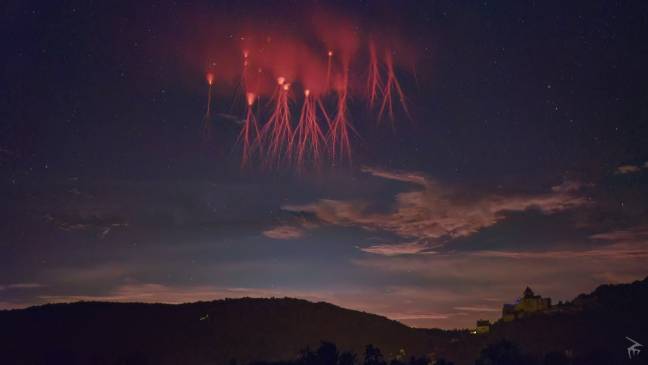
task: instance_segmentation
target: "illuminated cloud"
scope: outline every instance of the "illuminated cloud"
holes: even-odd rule
[[[429,250],[430,247],[426,244],[419,242],[409,242],[411,243],[390,244],[386,244],[374,245],[360,249],[363,251],[369,253],[378,254],[386,256],[392,256],[404,254],[430,253],[431,254],[435,252]]]
[[[627,244],[648,243],[648,225],[641,225],[639,226],[629,227],[629,228],[607,232],[599,233],[590,236],[590,238],[597,240],[614,242],[618,244]]]
[[[551,191],[557,193],[574,193],[580,190],[585,187],[592,187],[594,184],[585,184],[581,182],[572,180],[567,180],[562,183],[551,188]]]
[[[304,236],[304,230],[300,228],[292,226],[282,225],[263,231],[263,235],[269,238],[276,239],[285,240],[296,239],[300,238]]]
[[[639,172],[641,170],[641,166],[633,165],[620,165],[622,166],[618,166],[615,173],[618,174],[627,174]]]
[[[38,283],[12,283],[14,284],[0,285],[0,291],[6,290],[17,289],[29,289],[40,288],[44,285],[42,285]]]
[[[600,248],[584,250],[567,250],[545,251],[478,251],[471,254],[475,256],[498,258],[521,259],[553,259],[560,260],[565,259],[588,258],[625,259],[633,259],[648,258],[648,244],[642,244],[632,245],[623,243],[619,243]]]
[[[537,194],[511,193],[489,193],[479,194],[442,184],[420,173],[406,172],[397,172],[370,168],[366,168],[362,171],[381,178],[413,184],[416,189],[398,193],[395,197],[394,208],[388,213],[374,213],[370,211],[371,202],[363,201],[347,201],[323,199],[311,204],[296,206],[284,206],[287,211],[312,213],[323,223],[344,226],[355,226],[370,230],[386,231],[397,235],[408,243],[392,245],[377,245],[362,249],[366,252],[392,256],[394,255],[420,253],[439,246],[454,238],[469,236],[484,228],[492,226],[505,219],[508,213],[536,209],[545,214],[551,214],[589,204],[588,200],[579,194],[582,184],[570,181],[553,187],[550,192]]]
[[[56,226],[60,229],[67,232],[84,231],[94,232],[98,239],[103,239],[115,228],[119,228],[128,227],[128,223],[122,220],[110,218],[103,218],[99,216],[85,217],[75,217],[59,215],[58,217],[51,214],[46,214],[45,217],[46,221]]]
[[[16,152],[2,146],[0,146],[0,161],[8,161],[16,159],[19,156]]]
[[[211,285],[181,286],[173,286],[156,283],[134,283],[119,286],[108,293],[99,295],[44,295],[39,297],[47,302],[101,301],[122,302],[165,303],[175,304],[231,298],[256,297],[298,297],[313,300],[321,300],[321,296],[315,293],[276,289],[244,288],[238,288],[220,287]]]
[[[451,314],[429,313],[418,314],[416,313],[383,313],[383,315],[391,319],[402,321],[432,320],[446,319],[451,316]]]
[[[461,306],[453,308],[456,310],[470,312],[500,312],[501,308],[490,307],[476,306]]]
[[[369,167],[363,167],[362,171],[369,174],[386,179],[412,183],[420,185],[427,185],[428,180],[424,174],[416,172],[396,172],[380,169]]]

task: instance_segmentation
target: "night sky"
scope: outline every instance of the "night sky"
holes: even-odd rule
[[[497,319],[503,303],[514,301],[527,285],[556,302],[593,290],[599,284],[633,281],[648,276],[648,3],[644,1],[577,1],[281,2],[173,2],[11,1],[1,6],[2,51],[0,75],[0,301],[1,309],[75,300],[108,300],[176,303],[230,297],[298,297],[380,314],[416,327],[470,327],[479,318]],[[360,97],[351,98],[348,117],[358,133],[351,136],[352,161],[327,162],[319,169],[298,169],[290,164],[242,166],[237,136],[244,116],[241,91],[216,76],[211,140],[203,132],[206,96],[204,49],[240,35],[232,24],[253,24],[257,34],[282,23],[284,33],[307,33],[305,15],[323,9],[350,20],[359,36],[373,29],[395,29],[417,51],[410,64],[396,71],[407,97],[410,118],[398,107],[394,121],[379,122]],[[363,56],[356,57],[350,75],[361,79]]]

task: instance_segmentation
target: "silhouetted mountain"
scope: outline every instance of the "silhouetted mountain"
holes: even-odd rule
[[[142,364],[224,364],[235,358],[240,363],[262,360],[269,361],[293,359],[307,346],[316,347],[323,341],[333,342],[342,350],[350,350],[361,355],[367,344],[375,344],[387,356],[405,348],[408,354],[423,354],[429,346],[425,333],[380,316],[341,308],[327,303],[316,303],[295,299],[256,299],[244,298],[176,305],[154,304],[83,302],[68,304],[52,304],[20,310],[0,311],[0,364],[45,364],[131,363]]]
[[[314,364],[327,365],[320,360],[338,351],[345,364],[362,364],[367,345],[372,344],[379,349],[385,364],[397,357],[417,364],[423,360],[410,357],[431,354],[453,361],[457,365],[492,364],[551,365],[648,364],[648,349],[644,347],[634,359],[628,360],[629,337],[648,346],[648,279],[630,284],[601,286],[590,294],[582,294],[572,301],[552,308],[548,311],[509,322],[496,322],[488,334],[472,335],[467,331],[421,330],[412,328],[380,316],[341,308],[327,303],[316,303],[295,299],[233,299],[177,305],[155,304],[83,302],[68,304],[52,304],[20,310],[0,311],[0,364],[231,364],[234,359],[239,365],[251,362],[267,363],[282,361],[286,364],[311,364],[298,359],[307,347],[318,350],[307,354]],[[331,344],[321,348],[322,340]]]

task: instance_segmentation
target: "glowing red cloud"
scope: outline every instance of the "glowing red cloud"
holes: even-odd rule
[[[216,91],[233,90],[247,98],[247,103],[244,145],[244,160],[249,159],[254,139],[250,139],[256,127],[256,118],[250,107],[260,98],[274,104],[267,110],[258,109],[260,125],[259,156],[276,162],[281,160],[302,165],[308,160],[319,161],[320,151],[328,149],[332,159],[351,158],[351,123],[348,102],[364,99],[378,114],[378,119],[385,115],[394,120],[396,108],[408,115],[405,93],[397,75],[413,64],[416,49],[393,31],[387,36],[378,33],[368,34],[365,29],[382,29],[377,26],[373,27],[356,20],[318,8],[312,10],[310,15],[289,21],[280,17],[257,18],[254,12],[247,21],[223,20],[193,24],[197,35],[183,45],[183,50],[193,44],[193,49],[182,54],[198,56],[195,65],[208,65],[207,83],[216,87]],[[217,83],[214,78],[214,72],[220,76]],[[264,107],[268,103],[260,103],[258,107]],[[325,106],[335,108],[327,112]]]
[[[206,75],[206,80],[209,86],[213,85],[214,79],[214,74],[210,72],[209,71]]]

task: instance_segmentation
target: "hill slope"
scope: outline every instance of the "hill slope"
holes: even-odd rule
[[[579,364],[648,364],[648,354],[645,350],[630,363],[627,354],[627,347],[631,345],[626,336],[648,346],[648,278],[628,284],[612,285],[602,285],[590,294],[581,294],[572,301],[549,311],[510,322],[498,322],[494,324],[489,334],[464,337],[461,341],[451,342],[435,341],[434,351],[460,365],[472,365],[482,349],[489,344],[493,344],[505,340],[516,343],[523,352],[530,354],[540,363],[548,353],[555,352],[566,354]]]
[[[643,350],[639,358],[628,363],[626,335],[645,345],[648,341],[648,278],[630,284],[601,286],[590,294],[579,295],[571,302],[555,307],[551,311],[526,317],[515,321],[496,323],[488,335],[471,335],[466,331],[418,330],[380,316],[341,308],[327,303],[316,303],[295,299],[235,299],[177,305],[155,304],[85,302],[39,306],[22,310],[0,311],[0,364],[229,364],[233,358],[240,364],[261,360],[270,361],[294,359],[305,346],[317,347],[321,341],[331,341],[341,349],[363,354],[365,345],[372,344],[380,348],[388,360],[402,348],[410,355],[420,355],[433,352],[460,365],[473,365],[484,347],[505,340],[513,342],[536,362],[526,361],[525,365],[540,364],[548,353],[568,354],[571,359],[567,364],[648,364],[648,352]]]
[[[176,305],[154,304],[83,302],[68,304],[55,304],[29,308],[24,310],[0,311],[0,363],[56,363],[74,364],[83,363],[225,364],[236,358],[239,364],[254,360],[276,360],[293,358],[306,346],[317,346],[321,340],[335,342],[340,349],[362,353],[365,345],[373,344],[382,349],[385,354],[394,353],[403,347],[411,354],[422,354],[429,347],[424,333],[383,317],[345,309],[326,303],[315,303],[294,299],[254,299],[246,298]]]

